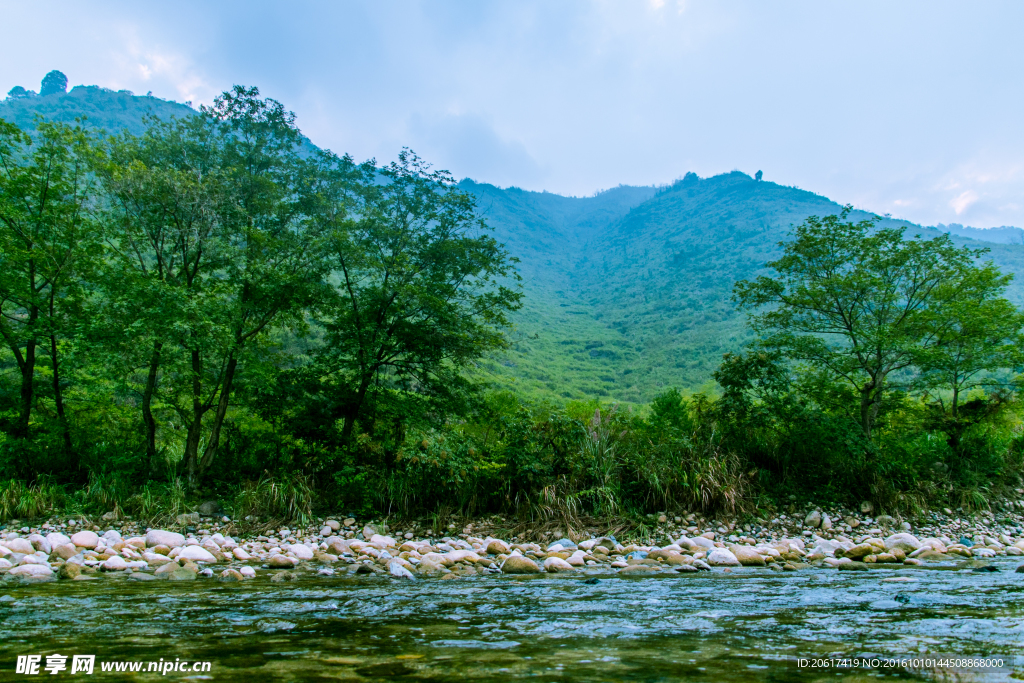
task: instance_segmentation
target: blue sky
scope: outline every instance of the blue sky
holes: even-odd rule
[[[390,160],[405,145],[456,177],[582,196],[620,184],[662,184],[693,171],[704,176],[737,169],[823,194],[844,203],[926,224],[957,222],[980,227],[1024,224],[1024,51],[1019,48],[1024,2],[702,2],[670,0],[599,1],[333,2],[0,2],[4,39],[0,44],[0,89],[21,85],[34,89],[48,69],[61,69],[75,84],[94,84],[183,101],[206,102],[234,83],[255,85],[296,112],[300,126],[315,143],[358,157]]]

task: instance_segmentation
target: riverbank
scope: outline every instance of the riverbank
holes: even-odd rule
[[[334,515],[303,526],[260,526],[252,520],[234,520],[222,514],[185,513],[166,528],[150,528],[130,519],[49,518],[33,524],[9,523],[0,533],[0,573],[7,578],[88,580],[119,575],[135,580],[213,578],[239,581],[264,573],[288,581],[307,571],[328,576],[342,573],[377,574],[398,579],[437,578],[448,579],[477,575],[611,571],[634,574],[670,571],[688,573],[745,566],[792,572],[815,567],[857,570],[879,567],[919,566],[933,562],[971,562],[1024,555],[1024,503],[1006,499],[999,515],[987,511],[975,514],[943,510],[913,519],[871,514],[871,504],[864,503],[861,510],[809,507],[767,518],[731,519],[698,514],[658,516],[650,527],[642,524],[616,539],[617,526],[561,529],[549,522],[537,526],[522,525],[509,534],[509,520],[495,515],[436,531],[417,521],[391,522]]]

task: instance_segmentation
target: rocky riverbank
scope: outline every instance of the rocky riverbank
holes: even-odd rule
[[[351,517],[325,518],[314,526],[278,529],[257,535],[241,535],[228,517],[181,515],[179,530],[144,528],[128,520],[100,525],[85,519],[57,520],[0,531],[0,576],[30,580],[88,580],[118,576],[140,581],[209,578],[238,582],[264,574],[277,581],[293,580],[306,571],[328,576],[345,573],[376,574],[402,579],[433,578],[445,579],[488,574],[570,573],[590,570],[639,575],[671,571],[683,573],[744,566],[791,572],[811,567],[857,570],[956,561],[981,569],[975,560],[1024,554],[1024,521],[1015,502],[1007,500],[999,517],[988,512],[970,516],[943,509],[911,522],[886,515],[871,518],[871,506],[865,503],[860,510],[811,508],[745,524],[698,515],[659,516],[650,536],[661,541],[620,543],[614,536],[602,532],[564,534],[559,530],[539,532],[532,538],[497,538],[486,531],[504,520],[480,520],[440,536],[413,524],[388,530],[384,524],[364,523]]]

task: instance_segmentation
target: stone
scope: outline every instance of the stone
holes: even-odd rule
[[[635,565],[629,565],[623,568],[619,569],[619,574],[628,576],[633,575],[651,574],[657,570],[653,567],[641,564],[637,564]]]
[[[175,521],[178,526],[192,526],[200,524],[200,515],[196,512],[191,513],[184,513],[177,516]]]
[[[844,571],[865,571],[869,569],[866,564],[859,562],[850,562],[844,563],[838,565],[838,569]]]
[[[41,551],[48,555],[51,553],[52,547],[46,538],[38,534],[32,534],[27,537],[27,539],[35,551]]]
[[[290,571],[283,571],[277,573],[272,576],[270,580],[273,582],[286,582],[295,581],[297,578],[296,574]]]
[[[414,580],[415,578],[411,572],[397,560],[393,560],[388,563],[388,571],[391,576],[395,578],[402,579]]]
[[[847,516],[849,517],[844,518],[844,523],[854,529],[860,526],[860,521],[855,518],[851,516]]]
[[[218,502],[211,500],[201,503],[197,510],[201,516],[212,516],[218,513],[220,509],[220,506]]]
[[[820,511],[814,510],[807,514],[804,520],[804,525],[812,528],[816,528],[820,526],[822,521],[822,517]]]
[[[862,543],[844,551],[843,556],[854,560],[861,559],[875,552],[875,546],[867,543]],[[839,550],[837,550],[835,555],[839,555]]]
[[[740,566],[740,563],[736,556],[729,550],[724,548],[716,548],[709,553],[707,559],[707,563],[711,566]]]
[[[378,534],[377,526],[370,524],[364,526],[362,532],[364,539],[368,540],[372,538],[376,534]]]
[[[134,572],[128,576],[128,580],[133,581],[152,581],[157,580],[157,576],[143,572]]]
[[[820,527],[823,531],[831,530],[833,527],[833,523],[830,517],[827,513],[823,513],[822,515]]]
[[[8,576],[17,576],[41,578],[53,577],[53,572],[49,565],[43,564],[25,564],[13,568],[8,571]]]
[[[508,558],[501,566],[501,572],[505,574],[534,574],[542,572],[540,568],[533,560],[522,556],[513,555]]]
[[[734,556],[742,566],[765,566],[765,561],[763,556],[758,553],[755,549],[742,546],[737,546],[730,549]]]
[[[696,568],[701,571],[710,571],[711,567],[707,563],[700,559],[694,559],[691,566]]]
[[[52,532],[46,535],[46,539],[50,544],[52,550],[59,546],[72,543],[69,537],[62,533],[56,532]]]
[[[104,561],[101,565],[101,568],[105,571],[123,571],[128,568],[125,560],[119,556],[113,556]]]
[[[681,565],[676,567],[675,571],[682,573],[693,573],[701,571],[699,568],[693,565]]]
[[[295,544],[289,547],[289,551],[299,560],[312,560],[314,556],[313,550],[302,544]]]
[[[869,501],[863,501],[860,506],[860,510],[862,514],[869,515],[873,512],[874,508],[872,503]]]
[[[276,554],[267,560],[267,564],[272,568],[276,568],[289,569],[293,568],[295,564],[292,559],[280,554]]]
[[[232,548],[231,554],[236,560],[243,561],[248,561],[252,559],[252,557],[247,551],[240,547]]]
[[[66,579],[75,579],[81,572],[81,566],[75,563],[69,563],[65,562],[60,568],[59,573],[59,577]]]
[[[354,526],[356,522],[355,518],[348,517],[350,518],[345,518],[343,521],[343,525],[347,527]]]
[[[14,538],[5,541],[6,547],[13,552],[25,554],[31,554],[35,552],[35,549],[30,541],[25,538]]]
[[[84,530],[73,535],[70,540],[76,546],[81,548],[92,549],[96,548],[99,543],[99,536],[92,531]]]
[[[563,538],[555,541],[549,545],[547,549],[549,552],[556,551],[560,548],[566,550],[576,550],[578,545],[568,538]]]
[[[245,566],[240,569],[239,572],[242,577],[248,579],[255,578],[256,574],[255,569],[249,566]]]
[[[565,560],[558,557],[549,557],[544,560],[543,566],[545,571],[549,573],[556,573],[570,571],[574,570],[572,565]]]
[[[325,538],[329,537],[333,534],[334,530],[328,526],[323,526],[320,531],[320,536]]]
[[[175,581],[188,581],[195,580],[197,576],[197,572],[190,567],[186,566],[179,566],[162,576],[168,580]]]
[[[208,563],[214,563],[218,561],[213,554],[208,550],[200,546],[185,546],[177,556],[176,559],[180,560],[182,559]]]
[[[911,553],[921,548],[923,544],[915,537],[908,533],[898,533],[887,537],[884,541],[885,549],[889,551],[895,549],[899,549],[906,553]]]
[[[487,543],[486,552],[493,555],[506,554],[509,552],[509,548],[508,544],[501,540],[495,539]]]
[[[242,574],[236,570],[228,568],[224,570],[219,576],[219,580],[224,581],[240,581],[244,578]]]
[[[147,532],[145,539],[147,547],[156,548],[159,546],[163,546],[168,549],[184,546],[185,542],[184,536],[178,533],[162,530],[158,530],[154,529]],[[161,552],[157,548],[154,552]]]

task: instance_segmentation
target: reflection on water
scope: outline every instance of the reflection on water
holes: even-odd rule
[[[14,678],[14,662],[18,654],[94,654],[102,660],[210,660],[212,681],[403,680],[468,681],[528,678],[544,681],[808,681],[882,677],[915,680],[946,680],[932,672],[884,670],[845,672],[797,669],[797,658],[935,654],[1016,657],[1024,644],[1024,574],[1012,573],[1017,563],[1002,561],[995,573],[910,568],[847,572],[824,569],[782,574],[760,569],[694,574],[668,572],[640,579],[600,575],[597,584],[583,584],[585,576],[487,577],[407,582],[373,577],[322,577],[311,572],[292,583],[272,583],[265,577],[243,583],[104,580],[34,584],[0,582],[0,679]],[[961,680],[1007,680],[1014,668]],[[905,576],[915,581],[882,581]]]

